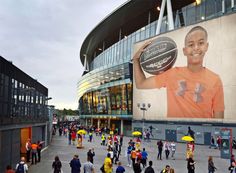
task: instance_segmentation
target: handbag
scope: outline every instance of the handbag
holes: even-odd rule
[[[100,169],[102,173],[104,173],[105,172],[104,165],[105,164],[103,164]]]
[[[229,166],[228,170],[231,171],[235,168],[233,166]]]

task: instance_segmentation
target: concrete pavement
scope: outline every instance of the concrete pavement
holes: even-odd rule
[[[55,155],[58,155],[62,163],[62,167],[63,173],[70,173],[69,161],[72,159],[74,154],[78,154],[82,164],[86,162],[87,152],[90,147],[95,148],[94,166],[95,164],[96,173],[102,172],[99,169],[103,163],[105,157],[107,152],[106,150],[106,146],[101,146],[100,143],[101,142],[100,137],[94,136],[94,141],[91,143],[87,142],[88,138],[86,138],[83,142],[84,149],[77,149],[76,146],[68,145],[68,139],[64,136],[59,136],[57,135],[53,137],[51,145],[47,149],[42,152],[41,162],[35,165],[31,165],[29,169],[29,173],[53,173],[52,166],[51,166],[54,159]],[[175,160],[166,160],[163,151],[163,160],[157,160],[157,149],[156,140],[152,140],[151,142],[144,142],[141,147],[145,147],[149,155],[148,159],[153,161],[153,166],[156,173],[159,173],[165,166],[167,164],[174,168],[176,173],[187,173],[187,163],[185,159],[185,155],[186,143],[177,143],[177,149],[175,155]],[[217,169],[216,173],[225,173],[229,172],[227,169],[229,165],[229,160],[221,159],[219,150],[215,149],[209,149],[209,146],[195,145],[195,154],[194,158],[196,162],[196,166],[195,173],[203,173],[208,172],[208,164],[207,160],[209,155],[213,156],[213,160]],[[125,156],[125,151],[130,137],[124,137],[124,140],[120,160],[125,168],[127,173],[131,173],[134,171],[129,167],[127,167],[127,159]],[[117,167],[114,163],[113,168],[114,173]]]

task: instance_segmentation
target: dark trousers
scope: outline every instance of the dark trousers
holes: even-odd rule
[[[37,163],[37,159],[36,152],[32,152],[32,162],[30,163],[34,164],[35,163],[36,164]]]
[[[135,158],[131,158],[132,160],[132,164],[134,168],[135,162]]]
[[[158,154],[157,159],[163,160],[162,159],[162,149],[158,149]]]
[[[31,150],[27,150],[26,157],[26,161],[29,162],[30,162],[30,154]]]
[[[38,162],[40,162],[41,158],[41,149],[39,150],[40,149],[37,150],[38,156]]]
[[[165,150],[166,159],[168,159],[170,151],[169,150]]]
[[[142,164],[144,169],[146,167],[147,159],[142,159]]]

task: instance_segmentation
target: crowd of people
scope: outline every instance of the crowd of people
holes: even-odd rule
[[[132,169],[134,173],[153,173],[157,172],[153,167],[154,160],[150,160],[148,152],[145,147],[145,142],[148,142],[147,138],[134,137],[128,141],[127,147],[123,148],[123,140],[124,136],[122,134],[118,135],[117,131],[110,131],[98,129],[91,127],[90,128],[78,127],[73,123],[66,126],[60,126],[58,130],[60,136],[65,136],[68,140],[68,145],[76,145],[78,138],[85,138],[85,134],[78,134],[77,131],[83,129],[87,132],[88,145],[91,145],[88,143],[94,143],[93,137],[96,133],[96,140],[100,137],[100,143],[96,143],[96,145],[100,145],[104,150],[106,147],[106,152],[104,152],[104,160],[102,165],[98,168],[101,172],[106,173],[123,173],[131,170]],[[41,159],[41,151],[43,142],[38,141],[37,143],[33,142],[29,139],[28,139],[25,146],[27,152],[26,155],[26,160],[23,156],[19,163],[18,162],[14,170],[9,164],[6,168],[6,173],[28,173],[28,166],[31,162],[31,165],[38,163]],[[71,173],[95,173],[94,159],[96,156],[94,148],[90,147],[87,151],[85,149],[79,150],[83,152],[87,152],[87,157],[86,161],[81,162],[78,154],[75,154],[69,163],[71,169]],[[175,153],[177,148],[177,144],[173,141],[165,141],[159,140],[156,142],[157,154],[157,160],[168,159],[175,160]],[[195,166],[196,162],[194,159],[194,149],[195,147],[194,142],[188,142],[186,146],[186,165],[188,173],[195,173]],[[52,164],[52,168],[54,173],[62,173],[62,163],[58,155],[56,155]],[[209,155],[208,162],[208,173],[214,173],[217,169],[214,164],[213,157]],[[229,171],[232,173],[235,173],[235,169],[236,163],[233,154],[230,161]],[[161,170],[161,173],[175,173],[174,167],[167,165]],[[125,153],[126,160],[120,160],[121,153]],[[189,129],[188,135],[194,137],[194,133]],[[164,157],[163,159],[162,153],[164,153]],[[127,167],[131,167],[128,170]]]

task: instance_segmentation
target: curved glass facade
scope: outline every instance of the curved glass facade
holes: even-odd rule
[[[111,46],[98,55],[89,65],[90,72],[81,77],[80,81],[78,83],[77,87],[79,102],[79,106],[81,117],[95,117],[99,115],[104,115],[104,118],[109,115],[117,115],[121,118],[131,118],[132,112],[132,83],[131,79],[132,75],[132,69],[129,63],[131,58],[133,45],[137,42],[150,38],[156,35],[157,20],[126,36],[124,36],[121,40]],[[225,0],[222,4],[222,0],[204,0],[198,5],[195,3],[191,4],[173,12],[174,24],[175,29],[194,24],[207,20],[219,17],[225,14],[235,12],[236,10],[235,6],[236,2],[232,3],[232,0]],[[168,31],[168,24],[167,17],[164,15],[161,27],[160,33],[164,33]]]
[[[144,26],[135,32],[127,36],[122,39],[107,49],[100,54],[91,62],[90,67],[91,71],[98,68],[105,66],[112,66],[123,63],[128,62],[131,58],[132,45],[137,42],[150,38],[156,35],[156,27],[158,21],[155,21],[145,26]],[[209,0],[205,1],[202,1],[200,5],[196,5],[196,2],[183,8],[173,12],[174,18],[174,23],[175,29],[193,24],[221,16],[224,14],[222,11],[222,0]],[[161,27],[161,33],[164,33],[168,31],[168,24],[167,17],[164,15]],[[225,0],[225,13],[226,13],[230,13],[236,9],[231,7],[231,0]]]

